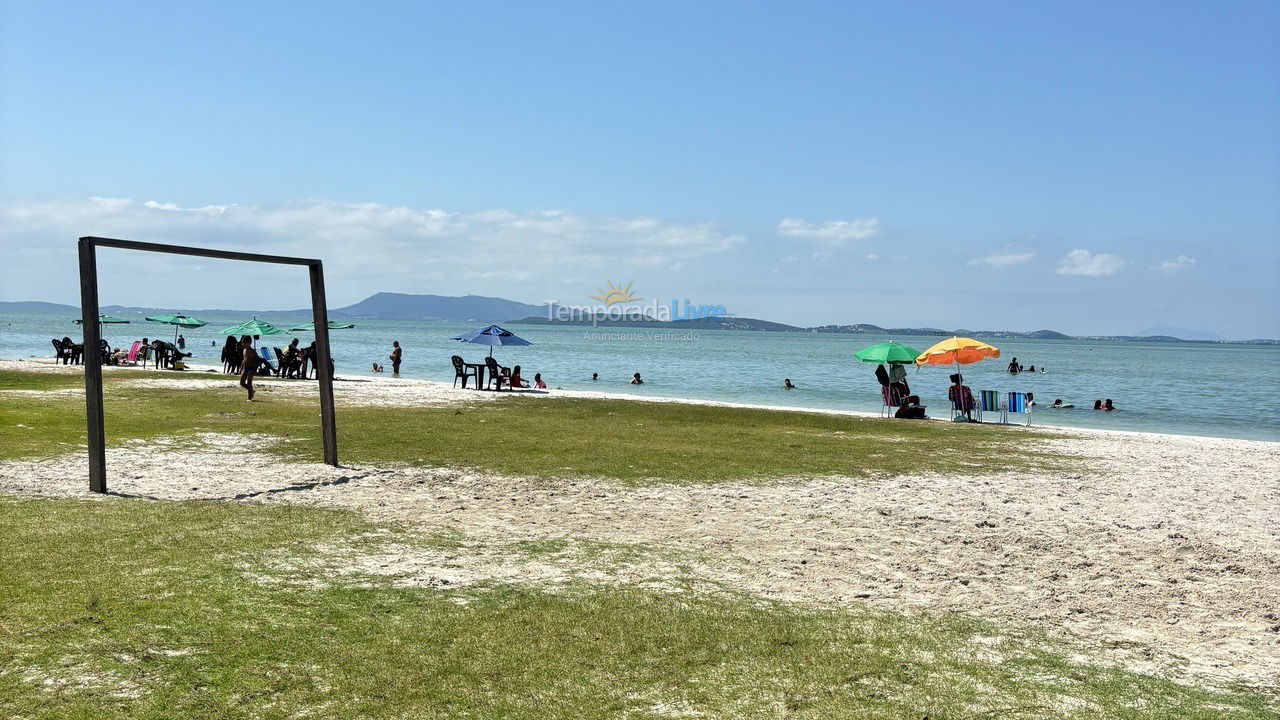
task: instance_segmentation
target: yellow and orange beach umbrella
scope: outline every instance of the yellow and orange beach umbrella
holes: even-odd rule
[[[1000,349],[972,338],[953,337],[935,344],[916,357],[915,362],[917,366],[930,365],[963,364],[971,364],[986,358],[1000,358]]]

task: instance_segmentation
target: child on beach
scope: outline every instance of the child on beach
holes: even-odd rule
[[[510,388],[525,388],[529,387],[528,383],[523,380],[521,376],[521,365],[515,365],[512,369],[512,373],[508,381]]]
[[[253,348],[250,338],[246,335],[241,338],[240,343],[242,359],[239,385],[247,390],[248,401],[252,402],[255,394],[253,386],[253,379],[261,359],[259,355]]]
[[[538,389],[546,389],[547,386],[543,380],[540,373],[535,373],[534,383],[534,387]]]

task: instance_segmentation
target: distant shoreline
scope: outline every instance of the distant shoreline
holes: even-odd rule
[[[926,337],[972,336],[997,339],[1069,340],[1096,342],[1135,342],[1280,346],[1279,339],[1189,339],[1168,335],[1071,335],[1047,329],[1028,331],[925,328],[888,328],[866,323],[805,327],[746,317],[710,317],[687,320],[560,320],[529,314],[516,318],[513,314],[538,307],[504,299],[476,296],[456,297],[379,293],[353,305],[329,310],[330,319],[351,321],[372,320],[399,322],[473,322],[480,325],[495,321],[502,324],[579,327],[622,327],[656,329],[720,331],[725,330],[818,334]],[[256,315],[266,319],[310,319],[310,310],[252,310],[179,308],[183,312],[194,315]],[[78,306],[36,301],[0,301],[0,312],[63,312],[79,315]],[[116,314],[128,313],[151,314],[174,310],[105,304],[100,311]],[[444,302],[438,308],[433,301]]]

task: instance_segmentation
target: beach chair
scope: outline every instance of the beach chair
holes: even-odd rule
[[[132,344],[126,359],[127,364],[133,365],[137,365],[137,359],[141,346],[141,341],[134,341]]]
[[[951,420],[954,422],[963,422],[968,420],[968,414],[972,412],[976,407],[976,402],[971,392],[966,392],[958,397],[951,397],[952,394],[949,388],[949,400],[951,407]]]
[[[1031,418],[1032,406],[1025,393],[1015,392],[1008,392],[1006,398],[1005,412],[1006,422],[1009,414],[1017,413],[1025,414],[1026,418],[1025,425],[1029,426],[1031,422]]]
[[[510,369],[499,365],[494,358],[490,356],[485,359],[485,363],[489,373],[489,378],[485,387],[491,386],[500,391],[506,382],[505,378],[510,376]]]
[[[1007,422],[1007,417],[1001,395],[998,391],[990,390],[980,390],[977,405],[978,417],[981,422],[997,422],[994,418],[988,419],[986,414],[991,413],[999,413],[999,423],[1003,423]]]
[[[70,363],[70,349],[65,347],[61,340],[54,338],[51,342],[55,351],[55,364],[59,362],[65,365]]]
[[[467,388],[467,378],[471,377],[475,379],[475,389],[480,389],[479,366],[468,366],[460,356],[455,355],[450,358],[455,371],[454,386],[456,389],[459,378],[461,379],[463,388]]]
[[[258,348],[259,355],[262,361],[261,366],[267,369],[267,374],[276,374],[277,369],[272,362],[270,350],[265,345]]]
[[[886,385],[882,385],[882,398],[881,417],[886,418],[893,417],[897,409],[900,405],[900,401],[896,393],[892,387]]]

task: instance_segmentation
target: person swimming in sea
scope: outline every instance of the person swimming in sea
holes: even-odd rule
[[[635,372],[630,382],[630,384],[638,385],[644,382],[641,378],[640,372]]]
[[[795,389],[796,387],[789,378],[784,378],[784,389]]]
[[[1073,404],[1063,404],[1062,399],[1056,399],[1053,404],[1049,407],[1052,409],[1071,409],[1075,407]]]
[[[598,381],[599,376],[599,372],[593,372],[592,376],[592,380],[593,382]]]
[[[1103,408],[1102,401],[1100,400],[1095,400],[1093,407],[1094,410],[1102,410]]]
[[[1114,411],[1115,409],[1112,399],[1107,398],[1104,403],[1102,409],[1106,411]]]

